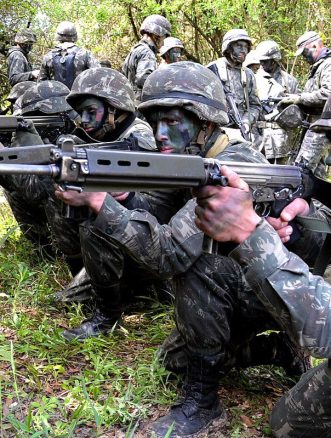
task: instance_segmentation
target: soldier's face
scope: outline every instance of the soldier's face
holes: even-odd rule
[[[33,47],[33,43],[24,43],[20,44],[20,46],[25,53],[27,54],[31,51]]]
[[[267,72],[271,74],[275,72],[277,65],[277,63],[272,59],[268,59],[266,60],[262,60],[260,61],[263,69]]]
[[[196,116],[190,112],[179,109],[163,109],[159,108],[148,117],[148,119],[153,129],[158,149],[161,153],[168,154],[174,153],[181,154],[185,153],[185,150],[195,138],[199,130],[201,124]]]
[[[181,49],[178,47],[177,47],[169,50],[167,58],[168,63],[172,63],[177,62],[181,60],[182,52],[181,54]]]
[[[317,59],[318,55],[319,55],[319,51],[315,44],[315,42],[314,42],[310,44],[306,45],[302,53],[302,55],[307,62],[312,65],[313,64],[314,64]]]
[[[241,64],[244,62],[247,55],[249,51],[249,43],[243,40],[239,40],[231,44],[230,49],[230,55],[232,59],[235,63]]]
[[[101,128],[105,121],[107,113],[105,105],[101,99],[91,97],[82,99],[77,105],[76,110],[81,117],[81,124],[83,128],[88,134],[92,134],[96,131]]]

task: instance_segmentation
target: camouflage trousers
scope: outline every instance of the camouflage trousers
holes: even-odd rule
[[[130,303],[135,295],[146,296],[150,296],[155,294],[158,299],[162,300],[172,298],[172,291],[169,282],[163,280],[149,271],[137,261],[128,256],[125,251],[120,245],[98,232],[93,225],[93,221],[88,220],[80,225],[80,242],[84,266],[89,277],[96,301],[97,306],[106,314],[110,316],[117,316],[123,311],[127,303]]]
[[[331,364],[329,359],[329,363],[325,362],[307,372],[301,377],[300,381],[277,402],[272,412],[270,422],[273,435],[278,438],[318,438],[322,437],[331,438]]]
[[[324,150],[330,142],[326,137],[325,133],[318,133],[308,130],[306,133],[301,145],[298,155],[295,161],[300,163],[303,159],[307,164],[309,169],[315,173],[315,176],[323,178],[324,176],[323,172],[326,169],[322,168],[321,172],[318,165],[323,154]]]

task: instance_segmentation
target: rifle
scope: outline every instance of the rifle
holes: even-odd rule
[[[269,97],[266,99],[261,100],[261,103],[263,111],[267,114],[269,114],[273,112],[275,108],[275,104],[279,103],[282,99],[281,97]]]
[[[266,216],[273,211],[281,211],[285,205],[297,197],[308,198],[312,196],[331,207],[330,199],[325,202],[319,198],[319,193],[314,193],[314,179],[308,170],[302,166],[276,165],[239,162],[225,162],[210,158],[203,158],[199,156],[137,152],[129,149],[127,140],[123,141],[106,143],[75,145],[71,139],[65,139],[60,146],[49,144],[0,149],[0,174],[5,175],[25,174],[50,176],[65,189],[71,189],[79,191],[139,191],[169,188],[191,188],[209,184],[227,186],[227,178],[221,175],[222,166],[226,165],[239,174],[250,186],[254,202],[258,205],[261,215]],[[324,198],[329,198],[326,192]]]
[[[229,117],[233,124],[235,124],[240,130],[242,136],[245,140],[250,141],[249,137],[244,128],[243,122],[233,95],[230,91],[228,91],[224,90],[228,108],[228,113]]]
[[[39,134],[43,138],[48,137],[50,141],[56,141],[59,135],[71,133],[75,126],[75,124],[65,112],[58,115],[38,116],[0,116],[0,138],[4,136],[4,134],[12,133],[18,129],[24,130],[28,130],[28,125],[27,121],[31,120]]]

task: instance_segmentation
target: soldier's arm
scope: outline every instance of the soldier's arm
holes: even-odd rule
[[[302,92],[300,96],[300,102],[306,106],[323,107],[328,97],[331,93],[331,61],[328,61],[326,66],[323,69],[320,74],[319,83],[319,88],[311,92]]]
[[[38,81],[42,81],[51,79],[49,73],[49,71],[47,63],[48,59],[47,54],[43,59],[39,72],[38,79]]]
[[[135,81],[137,86],[142,88],[148,76],[157,68],[156,59],[155,54],[150,51],[145,51],[147,52],[143,52],[139,60],[136,71],[136,79]]]
[[[245,113],[243,117],[243,123],[247,123],[249,119],[251,123],[252,123],[256,122],[259,118],[260,113],[262,109],[261,103],[259,98],[255,80],[254,75],[251,71],[247,72],[250,69],[246,69],[247,76],[247,83],[249,94],[249,99],[250,111]]]
[[[86,58],[86,65],[88,69],[91,68],[97,68],[101,67],[101,66],[98,60],[94,57],[90,51],[87,51]]]
[[[275,318],[299,343],[310,351],[312,355],[320,357],[331,357],[331,286],[320,277],[311,274],[307,265],[297,256],[286,249],[281,242],[277,232],[264,220],[250,236],[230,254],[244,269],[246,278],[259,298]]]
[[[32,71],[28,71],[28,66],[26,61],[23,55],[19,52],[14,51],[8,58],[8,72],[9,82],[11,86],[13,86],[18,83],[24,81],[33,80],[33,76]]]

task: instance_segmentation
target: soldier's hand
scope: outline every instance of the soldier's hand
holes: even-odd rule
[[[99,213],[104,201],[107,194],[106,192],[78,192],[74,190],[70,190],[64,191],[61,186],[55,185],[55,196],[62,201],[69,205],[76,207],[86,206],[90,208],[94,213]]]
[[[290,94],[285,97],[279,102],[279,105],[282,105],[287,106],[293,104],[299,104],[300,102],[300,95],[294,94]]]
[[[234,172],[225,166],[222,166],[222,175],[227,176],[230,185],[225,187],[217,186],[205,186],[195,191],[197,197],[196,218],[196,225],[206,234],[218,241],[232,241],[238,243],[243,242],[255,229],[261,219],[254,210],[251,196],[248,185]]]
[[[38,79],[39,74],[39,70],[33,70],[31,73],[32,78],[34,79]]]
[[[125,201],[128,197],[130,192],[109,192],[109,193],[116,201],[121,202]]]
[[[288,242],[293,232],[293,228],[289,224],[296,216],[300,215],[304,216],[309,213],[309,205],[304,199],[300,198],[296,198],[282,210],[279,218],[268,217],[267,220],[273,227],[277,232],[283,243]]]

